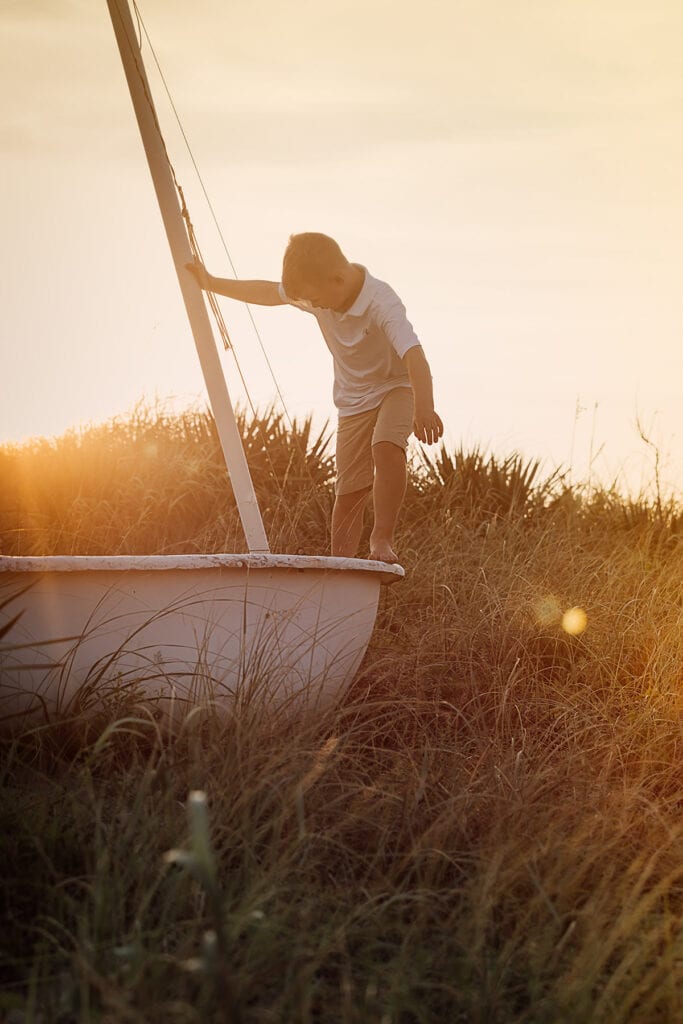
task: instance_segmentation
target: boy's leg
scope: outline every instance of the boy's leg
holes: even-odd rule
[[[356,557],[363,525],[364,505],[373,485],[373,464],[371,450],[371,441],[378,410],[339,418],[336,445],[336,459],[337,477],[335,486],[336,496],[332,519],[331,551],[334,557]]]
[[[399,560],[393,548],[395,524],[405,495],[407,477],[405,452],[394,443],[383,441],[373,445],[373,454],[375,469],[375,476],[373,488],[374,524],[370,539],[370,558],[394,564]]]
[[[331,551],[333,556],[340,557],[356,557],[363,525],[365,501],[372,488],[368,486],[360,490],[336,496],[332,517],[332,530]]]
[[[412,388],[396,388],[386,395],[380,406],[372,438],[372,451],[374,466],[373,500],[374,504],[374,524],[370,539],[370,558],[396,564],[398,559],[393,547],[393,535],[399,512],[405,496],[407,476],[406,454],[409,436],[413,426],[414,398]]]

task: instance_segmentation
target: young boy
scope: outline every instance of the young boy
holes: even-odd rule
[[[394,528],[406,489],[406,448],[411,430],[424,444],[436,443],[443,434],[443,423],[434,410],[431,373],[422,348],[398,296],[389,285],[374,278],[363,266],[348,261],[335,240],[321,233],[292,234],[283,259],[282,282],[236,280],[215,278],[200,263],[187,265],[203,289],[252,304],[269,305],[289,304],[315,316],[334,361],[333,399],[339,414],[336,448],[336,497],[333,511],[331,549],[333,556],[355,557],[360,542],[366,496],[373,491],[374,523],[370,539],[370,558],[394,564],[398,561],[393,545]]]

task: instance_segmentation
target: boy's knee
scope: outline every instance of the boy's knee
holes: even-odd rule
[[[336,504],[345,508],[352,508],[363,502],[373,488],[369,485],[362,488],[336,495]]]
[[[406,464],[406,453],[403,447],[390,441],[382,441],[375,443],[372,447],[372,453],[375,466],[401,466]]]

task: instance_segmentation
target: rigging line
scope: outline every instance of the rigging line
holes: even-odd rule
[[[282,481],[277,472],[275,464],[270,452],[267,438],[250,392],[239,361],[234,350],[234,346],[230,344],[223,318],[214,293],[209,292],[207,295],[219,329],[222,335],[226,349],[230,347],[233,353],[234,361],[252,414],[253,420],[257,427],[257,436],[260,432],[266,460],[270,468],[281,505],[285,512],[290,528],[293,532],[297,526],[297,521],[286,499],[285,486],[292,462],[291,455]],[[183,207],[183,213],[186,223],[190,245],[193,255],[203,262],[201,252],[185,201],[182,187],[178,185],[178,189]],[[304,450],[304,463],[311,482],[315,487],[315,482],[306,458]],[[317,505],[324,511],[322,503],[316,494]]]
[[[137,36],[136,41],[139,49],[141,52],[142,44],[142,37],[139,12],[136,5],[134,3],[134,10],[136,18],[137,24]]]
[[[214,293],[207,291],[207,296],[223,339],[226,350],[231,349],[233,353],[235,363],[254,418],[257,418],[257,413],[239,361],[236,357],[234,347],[230,340],[223,316]],[[189,216],[189,212],[185,203],[182,187],[178,186],[183,205],[183,216],[185,217],[190,245],[194,256],[203,263],[202,255],[195,231]]]
[[[236,365],[255,420],[260,429],[266,460],[269,465],[280,501],[280,506],[284,508],[291,529],[295,530],[298,524],[289,504],[286,500],[284,485],[292,465],[292,458],[290,457],[283,481],[280,480],[262,428],[234,349],[230,342],[224,322],[214,294],[208,293],[209,301],[226,348],[231,348]],[[124,26],[124,33],[131,52],[132,58],[143,88],[144,94],[149,105],[166,160],[182,205],[182,215],[185,220],[188,233],[188,238],[192,249],[193,241],[197,254],[199,251],[184,196],[168,152],[153,100],[147,85],[145,75],[138,58],[141,53],[141,47],[135,48]],[[317,492],[317,487],[304,449],[303,456],[304,466],[311,483],[316,504],[324,512],[324,506]],[[283,401],[281,393],[263,346],[255,323],[254,328],[282,402],[286,418],[293,430],[292,424]],[[153,48],[143,20],[134,0],[133,4],[139,24],[141,24],[153,54]],[[155,62],[161,76],[172,106],[173,102],[167,87],[157,59],[154,53]],[[186,140],[198,177],[201,179],[196,163]],[[174,107],[174,111],[184,138],[185,134]],[[116,7],[120,20],[121,16],[117,2]],[[207,195],[207,202],[211,205]],[[226,250],[225,242],[222,238]]]
[[[182,187],[179,183],[165,143],[152,98],[145,84],[145,79],[138,64],[134,49],[129,38],[128,40],[148,103],[154,116],[155,123],[182,207],[181,212],[186,224],[190,245],[194,255],[202,259],[201,252],[191,220]],[[226,350],[231,350],[252,411],[256,416],[256,410],[234,348],[231,341],[223,316],[214,293],[207,291],[207,296]],[[167,87],[158,61],[136,2],[133,0],[133,6],[138,24],[143,29],[172,106],[173,102]],[[183,129],[174,106],[174,111],[184,137]],[[141,50],[141,34],[137,50]],[[192,157],[196,169],[196,163]],[[197,169],[197,175],[201,178]]]
[[[296,521],[286,500],[285,487],[289,465],[281,482],[270,452],[267,438],[261,424],[261,420],[258,414],[235,350],[230,341],[221,311],[214,293],[208,292],[207,297],[226,349],[231,348],[236,366],[257,430],[260,434],[266,459],[272,474],[281,504],[285,510],[289,525],[292,530],[297,526]],[[178,183],[177,187],[182,205],[182,214],[185,220],[191,250],[195,258],[203,262],[201,251],[185,200],[182,188]],[[305,463],[312,483],[314,482],[308,463]]]
[[[220,308],[215,293],[208,291],[206,295],[226,350],[232,349],[236,364],[241,376],[241,369]],[[202,263],[204,262],[198,240],[192,223],[182,187],[176,183],[182,206],[181,212],[185,221],[188,238],[194,258]]]
[[[189,142],[155,51],[144,22],[138,10],[136,0],[133,1],[138,20],[141,25],[178,125],[202,189],[203,193],[235,279],[238,279],[237,272],[219,223]],[[245,303],[251,323],[288,422],[291,428],[292,422],[280,387],[257,326],[250,305]]]
[[[285,510],[289,525],[293,531],[297,524],[286,499],[285,486],[292,463],[291,455],[282,482],[277,472],[274,461],[270,453],[267,436],[260,426],[261,422],[234,347],[230,342],[225,323],[214,292],[208,292],[207,297],[226,349],[231,348],[235,364],[255,423],[260,430],[264,453],[272,474],[281,503]],[[182,186],[176,185],[182,205],[182,214],[185,220],[191,250],[195,258],[203,262],[201,251],[185,200]],[[304,464],[311,483],[315,486],[315,482],[304,452]],[[317,505],[324,511],[322,503],[316,494]]]
[[[178,180],[166,146],[165,140],[157,117],[155,105],[147,87],[146,79],[139,65],[137,55],[141,53],[142,37],[139,27],[142,23],[148,42],[149,37],[136,4],[133,0],[133,7],[136,17],[139,35],[136,39],[137,47],[136,51],[123,25],[127,41],[143,90],[144,94],[149,106],[174,184],[180,198],[182,207],[181,212],[186,224],[189,239],[192,247],[193,238],[197,252],[199,252],[189,214],[182,188]],[[214,294],[207,293],[217,326],[226,350],[232,349],[236,363],[237,359],[223,317]],[[122,22],[120,13],[117,2],[117,12]]]
[[[144,94],[150,108],[162,147],[177,191],[180,187],[165,142],[152,97],[148,89],[146,79],[138,61],[138,54],[141,54],[141,38],[137,41],[137,50],[131,40],[119,9],[119,0],[115,4],[118,16],[140,80]],[[142,19],[136,4],[133,0],[133,6],[139,26]]]
[[[197,164],[185,132],[142,16],[137,6],[136,0],[132,0],[138,23],[142,28],[190,157],[231,267],[236,278],[236,271]],[[214,292],[206,292],[226,349],[230,348],[253,415],[257,419],[257,413],[241,368],[234,345],[230,341]],[[182,212],[185,219],[191,244],[195,244],[200,260],[201,255],[183,193],[168,153],[151,97],[145,89],[149,104],[154,112],[155,120],[169,166],[182,203]],[[250,308],[246,303],[249,316],[283,409],[290,430],[294,435],[294,425],[285,403],[281,390]],[[322,511],[327,514],[317,490],[317,485],[304,450],[303,455],[304,465],[313,489],[314,501]],[[275,471],[275,467],[264,438],[264,448],[282,501],[285,502],[284,482],[280,482]],[[294,525],[294,519],[287,505],[290,523]],[[136,66],[144,84],[144,78],[135,59]],[[289,466],[285,474],[285,482],[289,471]]]
[[[166,140],[162,131],[153,98],[146,86],[144,77],[138,63],[136,51],[126,33],[127,41],[131,51],[135,65],[147,102],[150,106],[161,142],[164,148],[164,152],[173,180],[176,190],[180,199],[181,209],[181,213],[184,220],[187,232],[187,237],[191,251],[196,258],[199,257],[203,262],[200,248],[193,223],[190,219],[181,184],[178,179],[166,145]],[[231,350],[234,363],[238,369],[247,398],[250,407],[255,419],[258,419],[255,406],[245,379],[237,354],[230,340],[222,313],[218,304],[216,297],[213,292],[207,292],[207,297],[212,311],[214,315],[217,327],[225,348]],[[150,49],[155,52],[135,0],[133,0],[133,7],[137,21],[138,27],[141,25],[148,44],[150,44]],[[267,445],[264,445],[266,456],[275,479],[278,480],[274,470],[274,465],[267,449]],[[139,40],[135,40],[138,44],[137,52],[141,52],[141,34]],[[160,74],[164,78],[155,53],[155,61]],[[173,106],[173,102],[165,82],[163,83]],[[281,497],[285,498],[282,484],[278,481],[282,493]],[[193,162],[197,168],[194,158]],[[182,132],[182,127],[180,124],[180,129]],[[199,177],[199,169],[197,173]]]

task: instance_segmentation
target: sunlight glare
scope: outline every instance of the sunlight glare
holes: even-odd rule
[[[562,626],[563,630],[571,635],[579,635],[586,629],[587,623],[587,616],[585,611],[579,607],[574,607],[567,610],[562,617]]]

